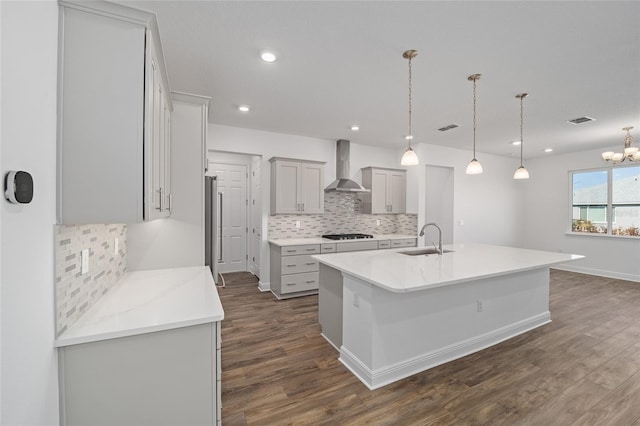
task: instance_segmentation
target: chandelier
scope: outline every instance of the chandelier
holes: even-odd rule
[[[640,151],[638,147],[631,146],[633,139],[629,131],[635,127],[629,126],[621,129],[627,132],[624,139],[624,153],[609,151],[601,153],[603,159],[606,161],[611,161],[615,164],[621,163],[628,159],[631,162],[636,161],[640,161]]]
[[[412,73],[411,60],[419,53],[415,50],[408,50],[403,53],[403,58],[408,59],[409,72],[408,99],[408,135],[405,137],[408,142],[408,147],[402,157],[401,161],[401,165],[415,165],[419,164],[418,158],[411,146],[411,140],[413,139],[412,132],[412,83]]]

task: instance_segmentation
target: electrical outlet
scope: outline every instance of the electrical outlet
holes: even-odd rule
[[[89,272],[89,249],[85,249],[81,251],[81,274],[85,274]]]
[[[381,222],[380,219],[377,219],[376,222],[376,226],[380,226]]]
[[[482,300],[477,300],[477,312],[483,312],[483,304]]]
[[[353,304],[355,307],[359,307],[359,298],[358,294],[354,294],[353,300]]]
[[[116,236],[114,243],[114,255],[118,255],[119,249],[119,240]]]
[[[464,226],[464,219],[460,219],[458,222],[459,226]]]
[[[301,227],[301,223],[298,219],[296,222],[295,220],[295,227],[299,229]]]

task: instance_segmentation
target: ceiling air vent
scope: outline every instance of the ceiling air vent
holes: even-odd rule
[[[595,121],[595,119],[590,117],[584,116],[582,117],[581,117],[569,120],[567,122],[572,124],[577,125],[593,121]]]
[[[456,124],[451,124],[444,127],[437,129],[442,132],[454,129],[460,126]]]

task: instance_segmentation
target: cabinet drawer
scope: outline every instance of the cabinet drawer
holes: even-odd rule
[[[327,244],[322,244],[321,247],[321,253],[335,253],[336,251],[336,243],[331,244],[331,243]]]
[[[281,258],[281,271],[282,275],[291,274],[296,274],[305,272],[309,272],[318,271],[319,267],[318,262],[312,259],[310,255],[300,255],[296,256],[289,256]]]
[[[346,242],[337,244],[337,252],[348,252],[355,251],[374,250],[378,250],[378,241],[355,241],[353,242]]]
[[[306,273],[302,273],[282,276],[282,282],[281,293],[288,293],[311,290],[318,289],[319,276],[319,272],[310,272]]]
[[[416,245],[416,241],[418,241],[414,238],[404,238],[406,239],[401,239],[391,240],[391,248],[408,247],[415,247]]]
[[[316,254],[320,253],[320,247],[319,243],[314,245],[287,246],[281,248],[281,256],[288,256],[308,254]]]
[[[390,242],[390,240],[381,240],[383,241],[378,241],[378,249],[388,249],[391,247]]]

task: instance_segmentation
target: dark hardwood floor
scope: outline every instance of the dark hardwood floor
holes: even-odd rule
[[[258,292],[256,279],[248,273],[225,274],[227,287],[218,291],[226,314],[222,326],[222,420],[224,425],[318,424],[515,425],[640,425],[640,284],[561,271],[552,270],[550,300],[552,323],[477,353],[421,373],[371,392],[338,362],[336,350],[320,336],[320,327],[317,320],[317,295],[277,302],[272,294]]]

